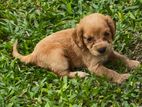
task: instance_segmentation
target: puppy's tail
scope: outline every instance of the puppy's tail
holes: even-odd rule
[[[34,61],[31,60],[33,59],[32,56],[33,58],[32,54],[31,54],[24,56],[19,53],[18,52],[17,48],[18,40],[16,40],[13,46],[13,56],[16,58],[20,59],[21,62],[29,63]]]

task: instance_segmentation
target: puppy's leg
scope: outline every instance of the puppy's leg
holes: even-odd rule
[[[120,60],[127,66],[131,69],[135,68],[139,66],[140,66],[140,62],[135,60],[131,60],[125,56],[118,53],[119,52],[113,51],[110,55],[110,59],[113,60]]]
[[[71,78],[78,76],[82,78],[83,77],[87,76],[88,74],[84,72],[78,71],[74,72],[70,71],[69,65],[69,61],[64,52],[62,49],[56,49],[52,50],[48,55],[44,54],[46,55],[40,55],[42,56],[42,60],[40,60],[41,64],[40,62],[40,66],[44,67],[41,65],[47,66],[47,68],[51,69],[53,72],[60,76],[67,76]]]
[[[89,67],[89,70],[99,76],[105,76],[109,79],[110,79],[114,82],[119,84],[126,80],[126,78],[127,80],[130,75],[130,74],[125,73],[127,74],[120,74],[112,70],[107,68],[102,65],[98,65],[100,64],[97,65],[92,67]]]

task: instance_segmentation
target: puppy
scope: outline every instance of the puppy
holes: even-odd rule
[[[35,46],[34,50],[31,54],[24,56],[18,53],[17,48],[17,43],[16,41],[13,47],[13,56],[20,59],[22,62],[35,64],[38,66],[49,69],[56,73],[57,75],[62,76],[67,76],[72,78],[77,76],[82,77],[84,77],[88,75],[87,73],[80,71],[73,71],[72,69],[75,67],[87,67],[91,73],[94,73],[99,76],[105,76],[118,84],[123,82],[125,80],[131,75],[127,73],[125,74],[120,74],[113,70],[109,69],[104,66],[103,67],[103,62],[108,60],[108,59],[113,61],[117,60],[121,60],[124,64],[130,68],[134,68],[139,66],[140,62],[133,60],[131,60],[124,56],[113,50],[112,43],[115,33],[115,24],[110,16],[106,16],[98,13],[94,13],[87,16],[80,20],[79,24],[77,24],[76,28],[67,29],[65,30],[59,31],[48,36],[42,40]]]

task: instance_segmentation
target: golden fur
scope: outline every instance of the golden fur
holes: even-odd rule
[[[120,74],[114,71],[103,66],[103,62],[109,59],[116,60],[121,60],[124,64],[130,68],[134,68],[140,65],[140,62],[134,60],[130,60],[126,57],[125,56],[120,54],[113,50],[112,43],[115,33],[115,24],[110,16],[106,16],[98,13],[94,13],[84,17],[84,18],[80,20],[79,24],[77,24],[76,28],[67,29],[65,30],[59,31],[50,35],[46,37],[37,44],[34,50],[30,55],[24,56],[18,53],[17,48],[17,42],[14,44],[13,49],[13,56],[20,59],[23,62],[28,63],[32,63],[44,68],[47,68],[53,71],[60,76],[63,76],[74,77],[77,75],[80,77],[84,77],[88,75],[87,73],[80,71],[72,71],[72,68],[77,67],[86,67],[88,68],[90,72],[94,73],[99,76],[105,76],[112,80],[112,81],[117,83],[121,83],[125,80],[131,75],[127,73],[125,74]]]

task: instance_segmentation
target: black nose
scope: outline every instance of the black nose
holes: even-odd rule
[[[104,48],[100,48],[99,47],[98,52],[102,54],[106,51],[106,47],[102,47]]]

